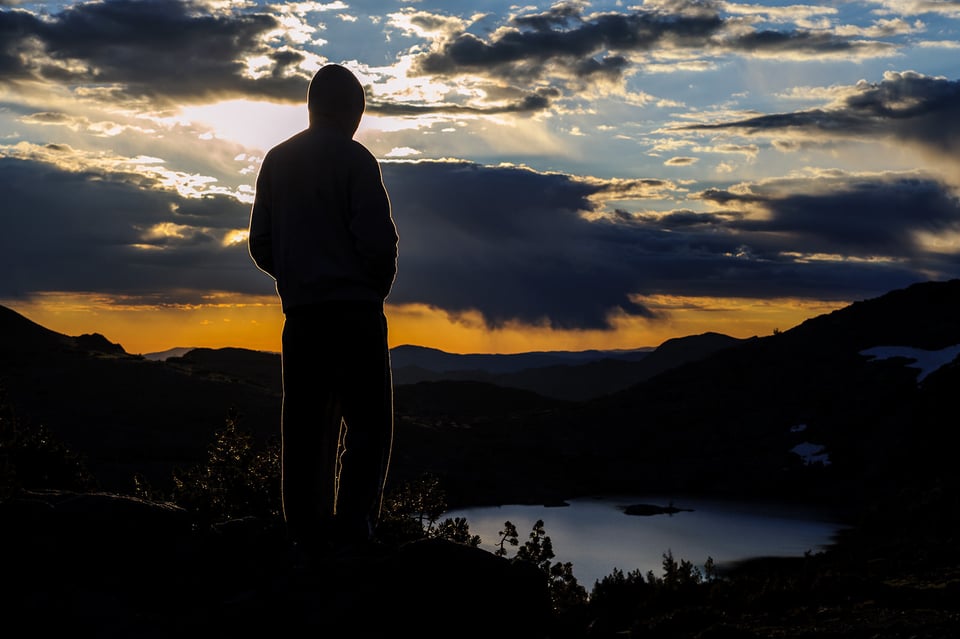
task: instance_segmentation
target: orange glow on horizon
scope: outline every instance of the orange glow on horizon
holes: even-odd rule
[[[127,353],[146,354],[181,347],[204,347],[213,348],[236,347],[268,351],[279,351],[279,337],[283,316],[274,296],[244,297],[211,294],[207,302],[200,304],[145,304],[98,295],[46,293],[25,301],[0,301],[4,305],[48,329],[71,336],[98,332],[110,341],[121,345]]]
[[[739,338],[769,335],[776,329],[787,330],[809,318],[836,310],[847,303],[786,299],[761,300],[740,298],[688,298],[673,296],[654,296],[636,299],[659,314],[658,320],[621,315],[612,317],[610,330],[563,330],[513,323],[492,330],[484,324],[478,311],[452,316],[442,310],[424,305],[386,305],[390,346],[419,345],[454,353],[511,353],[554,350],[629,349],[658,346],[669,339],[713,331]],[[209,296],[209,303],[190,305],[158,305],[136,304],[99,295],[57,294],[49,293],[24,301],[0,301],[4,305],[47,328],[70,336],[98,332],[133,354],[146,354],[180,347],[237,348],[279,352],[283,317],[278,301],[274,296],[246,297],[224,294]]]

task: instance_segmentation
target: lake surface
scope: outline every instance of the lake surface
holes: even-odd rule
[[[686,560],[701,568],[709,556],[718,566],[761,556],[798,556],[823,549],[832,543],[834,535],[845,527],[820,511],[800,507],[691,498],[683,499],[652,496],[619,496],[567,500],[568,506],[552,507],[517,505],[471,508],[447,512],[442,518],[466,517],[471,533],[481,537],[481,548],[494,552],[505,522],[509,521],[516,526],[520,543],[525,543],[537,519],[544,521],[544,533],[551,538],[555,555],[553,562],[570,562],[577,581],[590,593],[595,582],[610,574],[617,568],[626,573],[638,569],[645,575],[649,570],[661,576],[663,556],[669,550],[677,561]],[[624,514],[622,508],[632,504],[672,505],[685,511],[672,514],[641,516]],[[509,557],[515,556],[516,547],[507,546]]]

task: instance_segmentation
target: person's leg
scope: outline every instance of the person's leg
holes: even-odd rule
[[[349,541],[366,541],[371,537],[378,522],[393,443],[394,421],[393,390],[386,320],[380,307],[371,310],[366,308],[357,310],[349,324],[344,326],[345,343],[352,344],[351,356],[344,359],[342,372],[344,381],[342,406],[346,430],[337,506],[337,527]]]
[[[283,397],[281,439],[281,486],[283,514],[291,539],[308,550],[321,545],[332,535],[337,466],[337,447],[341,421],[335,362],[329,352],[330,333],[329,318],[321,311],[311,309],[289,314],[285,319],[282,340]]]

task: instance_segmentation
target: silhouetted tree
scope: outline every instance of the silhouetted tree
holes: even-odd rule
[[[496,555],[503,557],[507,555],[505,544],[516,546],[520,543],[518,539],[519,535],[516,526],[509,521],[506,521],[504,525],[504,530],[499,531],[500,538],[497,544],[498,548],[495,552]]]
[[[537,567],[547,576],[552,605],[555,612],[562,613],[585,603],[587,599],[587,592],[577,581],[573,573],[571,562],[551,562],[555,556],[551,538],[545,534],[544,521],[538,520],[534,525],[525,543],[519,547],[513,560],[529,563]],[[504,526],[496,553],[501,556],[506,556],[505,543],[515,546],[519,544],[516,527],[509,520]]]

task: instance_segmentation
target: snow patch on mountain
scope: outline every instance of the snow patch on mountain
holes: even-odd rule
[[[929,350],[900,346],[879,346],[860,351],[860,354],[879,360],[894,358],[903,358],[909,361],[906,366],[920,370],[917,380],[918,383],[922,382],[927,376],[942,367],[954,361],[960,353],[960,344],[937,350]]]
[[[794,447],[789,451],[801,457],[805,465],[809,465],[820,464],[825,466],[830,464],[829,454],[825,452],[825,448],[823,445],[807,442],[803,442]]]

